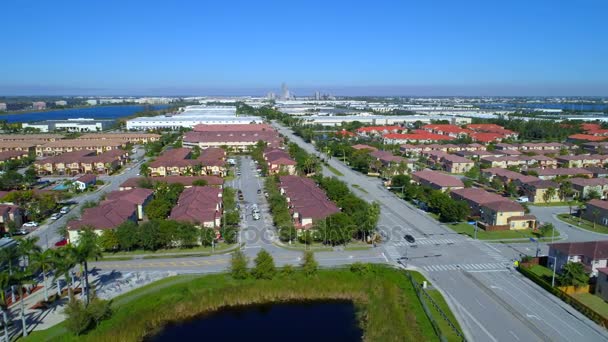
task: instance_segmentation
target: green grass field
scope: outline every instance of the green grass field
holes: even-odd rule
[[[575,298],[595,311],[601,315],[608,320],[608,303],[598,296],[590,293],[584,293],[580,294],[576,294],[570,295]]]
[[[303,300],[316,300],[337,299],[350,300],[356,305],[365,341],[439,341],[429,320],[425,313],[405,272],[376,265],[366,274],[353,273],[348,269],[321,270],[309,278],[299,271],[289,275],[280,274],[271,280],[235,280],[226,274],[199,276],[180,276],[168,278],[133,291],[117,298],[113,302],[114,313],[111,318],[101,323],[99,327],[81,336],[74,336],[61,324],[46,330],[33,333],[23,341],[139,341],[166,324],[189,319],[202,313],[214,311],[228,306]],[[439,292],[430,294],[448,314],[452,315]],[[434,317],[440,327],[443,323],[441,317]],[[455,340],[446,330],[446,336],[450,341]],[[412,272],[417,279],[422,275]]]
[[[337,176],[343,176],[345,175],[333,167],[328,164],[326,165],[325,165],[331,172]]]
[[[539,238],[538,236],[532,229],[520,230],[494,231],[486,231],[478,227],[477,234],[477,239],[484,240],[496,240],[519,239]],[[460,223],[456,224],[452,224],[446,225],[459,234],[463,234],[474,237],[475,231],[475,227],[467,223]],[[559,238],[559,232],[556,228],[554,238]],[[551,239],[551,233],[542,239],[544,240]]]
[[[132,257],[144,255],[160,255],[168,253],[173,254],[186,254],[190,255],[195,254],[211,254],[212,250],[212,247],[199,246],[192,248],[181,248],[161,249],[154,251],[141,250],[125,251],[118,252],[112,253],[103,253],[104,258],[113,259],[115,257]],[[227,244],[221,243],[216,245],[213,249],[214,252],[220,252],[231,248],[237,246],[234,244]]]
[[[581,220],[577,217],[573,217],[568,214],[559,214],[558,217],[560,220],[580,228],[583,229],[598,233],[608,234],[608,227],[602,225],[596,224],[595,225],[591,222],[587,220],[583,219]]]

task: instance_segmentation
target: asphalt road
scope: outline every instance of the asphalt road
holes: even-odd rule
[[[608,339],[608,333],[570,307],[518,274],[511,266],[513,261],[524,249],[537,248],[534,244],[497,246],[453,233],[450,229],[435,222],[422,212],[394,196],[377,181],[352,170],[337,160],[324,157],[331,166],[344,175],[339,177],[325,167],[324,174],[337,177],[349,184],[351,189],[367,200],[380,202],[382,211],[379,227],[388,236],[384,243],[385,255],[393,264],[403,257],[407,257],[407,266],[419,270],[429,278],[433,284],[441,290],[460,322],[468,338],[477,341],[603,341]],[[308,144],[284,127],[273,123],[282,134],[310,153],[320,155],[312,145]],[[415,244],[406,243],[402,238],[404,234],[411,234],[417,239]]]
[[[582,229],[559,220],[556,216],[557,214],[568,213],[570,209],[567,207],[544,207],[529,205],[531,214],[535,215],[541,222],[548,222],[553,224],[560,233],[563,238],[563,241],[570,241],[575,242],[601,240],[608,240],[608,234],[601,234]],[[574,212],[578,208],[573,208]]]

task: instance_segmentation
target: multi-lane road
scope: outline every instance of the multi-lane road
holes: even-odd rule
[[[380,202],[382,211],[379,228],[385,231],[388,238],[384,244],[385,254],[393,263],[406,256],[407,266],[415,268],[424,273],[443,293],[462,325],[468,338],[477,341],[603,341],[608,339],[607,332],[573,309],[520,275],[511,267],[513,260],[531,246],[524,245],[516,246],[503,245],[497,246],[452,233],[450,229],[439,224],[420,211],[394,196],[378,182],[352,170],[337,160],[325,157],[326,161],[343,175],[336,175],[325,169],[325,174],[335,176],[344,181],[363,198]],[[312,145],[305,142],[281,125],[274,123],[279,132],[311,154],[319,154]],[[410,234],[417,238],[416,248],[403,241],[403,234]]]

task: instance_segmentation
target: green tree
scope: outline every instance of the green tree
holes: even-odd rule
[[[48,289],[47,278],[48,272],[53,269],[53,258],[54,252],[50,249],[43,251],[34,251],[30,256],[30,266],[33,270],[42,272],[43,277],[43,281],[44,299],[47,303],[49,299],[48,294]]]
[[[199,179],[194,181],[193,181],[192,185],[195,186],[205,186],[209,183],[204,179]]]
[[[558,193],[561,200],[562,201],[566,201],[567,198],[571,196],[573,191],[571,182],[567,181],[562,181],[564,182],[561,182],[558,189]]]
[[[545,237],[550,235],[554,233],[553,232],[554,227],[552,223],[546,223],[540,227],[539,230],[539,234],[541,237]]]
[[[40,237],[29,237],[19,241],[17,248],[18,252],[22,259],[22,263],[24,268],[29,267],[29,259],[31,254],[41,251],[41,247],[36,244]]]
[[[257,279],[272,279],[276,273],[276,268],[272,256],[266,250],[262,249],[257,255],[254,261],[254,267],[252,271],[253,276]]]
[[[128,251],[138,246],[139,242],[138,231],[138,227],[136,223],[130,220],[128,220],[121,224],[115,229],[117,238],[119,243],[120,249]]]
[[[411,180],[409,176],[400,174],[400,175],[393,176],[391,180],[391,187],[396,187],[396,188],[408,186],[411,182]]]
[[[593,188],[587,192],[587,194],[585,200],[600,199],[601,197],[601,196],[598,190]]]
[[[163,240],[159,224],[155,221],[148,221],[138,226],[139,245],[144,249],[153,251],[161,248],[166,241]]]
[[[333,214],[326,218],[315,223],[315,228],[319,233],[324,243],[334,245],[344,244],[351,240],[353,234],[354,222],[352,218],[343,212],[340,212]]]
[[[64,310],[64,315],[65,313],[67,319],[65,320],[66,328],[72,333],[77,336],[85,332],[90,326],[92,322],[92,318],[83,302],[74,298],[73,296],[70,296],[70,299]]]
[[[105,251],[111,252],[112,251],[116,251],[120,246],[120,242],[116,230],[112,229],[107,229],[102,232],[101,236],[98,237],[98,243],[101,248]]]
[[[171,202],[164,198],[156,198],[150,201],[146,207],[146,214],[150,220],[165,220],[169,215],[173,206]]]
[[[87,308],[86,308],[89,315],[92,321],[95,325],[97,327],[101,321],[110,317],[112,313],[111,306],[111,302],[109,301],[103,300],[96,296],[95,291],[91,291],[91,300]]]
[[[140,175],[145,176],[143,177],[147,177],[149,176],[151,171],[148,163],[146,162],[147,163],[142,163],[140,166]]]
[[[583,286],[588,285],[589,281],[589,276],[586,272],[584,268],[583,264],[576,262],[569,262],[563,266],[561,273],[559,277],[559,281],[562,286],[572,286],[579,287]]]
[[[231,259],[230,270],[231,274],[234,279],[246,279],[248,276],[248,260],[242,251],[238,250],[234,252],[233,251]]]
[[[543,199],[545,203],[547,203],[553,199],[557,193],[557,191],[555,188],[551,187],[549,187],[543,194]]]
[[[90,289],[88,275],[88,261],[92,259],[96,260],[103,257],[97,241],[97,236],[92,229],[83,229],[80,233],[77,246],[73,249],[74,260],[79,263],[84,267],[84,274],[83,274],[85,285],[84,293],[86,306],[90,301]]]
[[[32,284],[33,274],[28,270],[27,270],[13,272],[9,279],[12,285],[16,286],[19,295],[20,301],[20,314],[22,326],[22,333],[23,337],[27,337],[28,335],[26,318],[25,317],[25,312],[24,295],[23,290],[24,286]]]
[[[0,272],[0,309],[2,316],[4,332],[4,341],[7,342],[9,341],[8,336],[9,336],[8,331],[9,320],[8,317],[8,304],[9,306],[8,300],[6,296],[6,289],[10,287],[11,283],[9,274],[5,272]]]
[[[74,258],[73,245],[67,245],[59,249],[54,250],[53,254],[52,261],[54,272],[54,280],[57,286],[57,295],[61,296],[62,292],[62,288],[60,282],[60,278],[62,275],[65,279],[67,286],[68,294],[71,298],[72,294],[72,282],[70,277],[72,268],[76,265]]]
[[[229,244],[233,244],[237,242],[238,238],[238,229],[234,227],[230,226],[225,226],[220,229],[221,238],[222,237],[224,241],[225,242]]]
[[[200,231],[200,240],[202,245],[208,247],[206,246],[211,246],[216,237],[215,229],[203,227]]]
[[[311,276],[316,274],[318,270],[318,263],[315,259],[314,255],[312,251],[305,251],[303,255],[303,261],[301,266],[306,276]]]

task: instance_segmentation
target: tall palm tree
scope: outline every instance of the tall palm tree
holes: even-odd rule
[[[8,303],[5,290],[10,286],[10,275],[4,272],[0,273],[0,310],[2,314],[3,323],[4,329],[4,339],[3,337],[4,342],[9,342],[8,331]]]
[[[78,244],[74,249],[74,253],[75,261],[80,264],[84,266],[84,273],[83,275],[85,283],[85,289],[84,294],[86,299],[85,303],[88,305],[90,298],[89,293],[88,268],[88,260],[93,259],[97,259],[102,257],[102,252],[100,248],[97,243],[97,236],[92,230],[88,229],[81,232],[79,239]]]
[[[4,248],[0,249],[0,261],[3,265],[5,262],[8,266],[9,270],[9,275],[13,275],[13,263],[18,259],[19,255],[19,253],[16,247],[6,247],[8,248]],[[13,302],[16,300],[15,295],[14,286],[11,285],[11,295]]]
[[[22,270],[14,272],[12,276],[10,276],[11,281],[12,285],[17,286],[18,292],[20,299],[21,312],[20,315],[22,323],[22,333],[25,338],[28,335],[25,314],[25,309],[24,298],[23,287],[32,283],[32,273],[27,270]]]
[[[30,255],[41,250],[40,246],[36,244],[40,237],[27,237],[29,238],[22,239],[19,243],[17,248],[18,252],[21,256],[22,260],[22,268],[24,269],[28,267]]]
[[[29,262],[32,269],[37,271],[41,271],[43,278],[44,295],[44,299],[48,302],[48,293],[47,278],[47,274],[53,267],[53,257],[54,251],[48,249],[44,251],[37,251],[32,254]]]
[[[73,248],[71,245],[67,245],[59,249],[53,251],[52,259],[52,263],[54,271],[54,281],[56,281],[57,287],[57,295],[61,297],[61,290],[62,290],[59,277],[64,276],[68,290],[69,297],[73,296],[72,295],[72,289],[71,285],[74,281],[71,281],[70,273],[72,269],[75,265]]]

